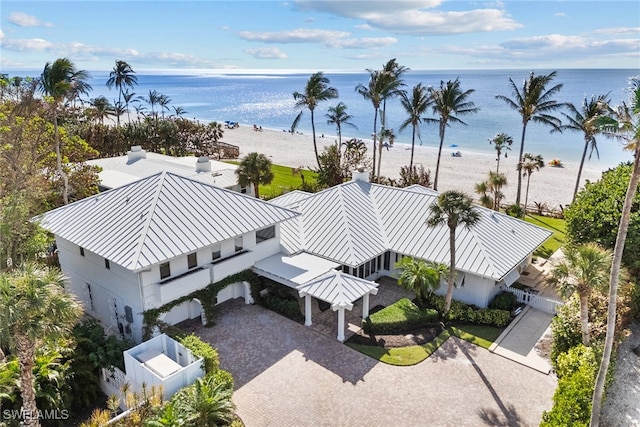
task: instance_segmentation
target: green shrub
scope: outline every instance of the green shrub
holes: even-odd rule
[[[510,205],[505,209],[505,213],[510,216],[518,218],[523,218],[524,216],[524,211],[522,207],[521,206],[516,204],[511,204],[513,205]]]
[[[209,344],[201,340],[198,336],[192,334],[184,337],[178,338],[178,341],[192,352],[197,357],[202,357],[205,375],[211,375],[216,373],[219,369],[219,356],[217,351]]]
[[[380,334],[400,332],[426,323],[426,312],[417,307],[414,303],[407,298],[403,298],[383,309],[369,316],[363,324],[363,328],[366,333],[373,334]]]
[[[466,324],[477,324],[500,327],[506,326],[511,321],[511,312],[506,310],[495,309],[476,309],[459,301],[453,300],[447,318],[451,321]],[[442,313],[444,309],[444,305],[445,297],[438,295],[432,294],[427,297],[426,302],[428,306]]]
[[[431,324],[436,323],[439,321],[439,313],[434,309],[433,309],[428,308],[423,310],[423,313],[424,321]]]
[[[226,388],[233,389],[234,385],[234,380],[231,373],[227,371],[222,369],[219,369],[213,374],[214,378],[214,383],[217,384],[224,384]]]
[[[495,309],[511,311],[518,306],[517,297],[512,292],[503,291],[497,295],[489,305],[489,309]]]
[[[284,316],[293,320],[298,321],[302,320],[304,317],[301,312],[297,300],[289,299],[269,294],[262,298],[262,305]]]

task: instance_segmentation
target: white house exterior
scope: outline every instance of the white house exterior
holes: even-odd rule
[[[377,284],[371,281],[383,275],[397,275],[394,265],[404,255],[449,264],[449,231],[446,225],[431,228],[426,225],[428,207],[436,201],[438,193],[423,187],[396,188],[366,182],[366,173],[354,173],[355,180],[314,194],[295,191],[268,202],[168,172],[160,172],[148,177],[48,212],[42,216],[41,226],[55,234],[62,271],[70,278],[70,289],[84,304],[86,311],[123,336],[140,342],[142,337],[142,312],[161,306],[241,271],[252,268],[257,273],[296,289],[305,300],[305,324],[311,325],[311,297],[329,302],[344,324],[344,310],[351,310],[355,301],[363,298],[363,318],[368,314],[368,296],[377,292]],[[500,290],[514,283],[531,260],[533,251],[551,235],[550,231],[479,206],[480,222],[470,230],[459,226],[456,237],[458,276],[453,298],[485,308]],[[172,324],[201,315],[201,303],[195,299],[175,307],[159,319]],[[217,303],[242,296],[248,304],[252,301],[248,283],[235,283],[218,294]],[[345,339],[339,327],[338,340]]]
[[[252,187],[241,187],[238,183],[236,173],[237,166],[228,163],[212,160],[208,156],[195,157],[191,156],[175,157],[146,151],[140,146],[133,146],[127,155],[115,157],[97,159],[86,161],[88,165],[99,166],[102,170],[98,174],[100,181],[99,187],[102,191],[119,187],[161,172],[165,171],[218,187],[224,188],[254,196]]]
[[[253,266],[256,260],[263,259],[280,252],[279,227],[281,222],[296,216],[295,212],[243,194],[209,185],[167,172],[162,172],[132,183],[76,202],[45,213],[40,224],[55,235],[61,267],[70,280],[70,289],[83,303],[86,311],[103,322],[107,328],[137,342],[142,340],[142,312],[158,307]],[[173,309],[162,320],[172,323],[200,316],[201,308],[199,302],[188,302]],[[240,283],[231,286],[218,296],[218,303],[225,299],[242,296],[250,303],[249,285]]]

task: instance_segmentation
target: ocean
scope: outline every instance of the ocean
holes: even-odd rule
[[[171,99],[168,114],[173,114],[173,107],[181,107],[188,112],[183,116],[206,122],[232,120],[244,125],[255,125],[278,130],[289,129],[298,112],[294,107],[293,91],[302,91],[310,74],[287,73],[275,74],[269,73],[217,73],[193,75],[137,74],[138,84],[133,90],[137,95],[148,96],[150,90],[155,90]],[[452,144],[462,152],[494,153],[493,145],[488,142],[496,133],[505,132],[513,137],[512,155],[518,154],[522,127],[521,116],[503,101],[494,98],[499,94],[512,97],[508,81],[510,76],[520,88],[530,72],[526,70],[456,70],[450,71],[410,71],[405,75],[406,89],[410,90],[418,81],[427,86],[438,86],[440,82],[459,77],[463,90],[475,89],[470,98],[480,110],[477,114],[459,117],[468,125],[452,124],[446,131],[444,146],[447,151]],[[315,111],[316,135],[328,137],[337,133],[335,127],[326,123],[327,108],[341,101],[346,104],[353,123],[358,128],[343,127],[343,136],[370,139],[373,131],[373,106],[355,91],[356,85],[368,82],[368,72],[356,73],[326,73],[331,85],[338,90],[340,98],[319,104]],[[628,78],[638,74],[638,70],[624,69],[560,69],[552,84],[562,83],[563,87],[555,99],[561,102],[569,102],[579,106],[585,96],[609,93],[614,106],[628,99]],[[556,158],[566,162],[579,162],[584,144],[582,132],[549,133],[549,128],[530,121],[527,129],[524,151],[542,155],[545,160]],[[598,136],[599,160],[594,153],[588,166],[603,170],[631,159],[631,155],[621,149],[618,143],[603,136]],[[394,129],[397,136],[396,143],[411,144],[411,127],[399,132],[399,126],[405,118],[399,100],[393,98],[387,102],[387,127]],[[89,98],[104,95],[111,100],[117,100],[117,90],[105,87],[109,72],[92,72],[90,83],[93,88]],[[438,125],[424,124],[421,129],[422,145],[438,147]],[[297,130],[304,133],[311,133],[310,113],[306,110]],[[536,74],[547,74],[553,70],[535,70]],[[436,117],[429,112],[428,117]]]

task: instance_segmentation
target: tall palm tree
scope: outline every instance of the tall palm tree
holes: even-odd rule
[[[554,265],[546,282],[557,289],[564,297],[568,297],[574,293],[578,295],[580,300],[580,318],[583,344],[589,347],[590,339],[588,309],[588,299],[593,289],[604,289],[607,283],[611,265],[612,252],[599,247],[596,243],[589,243],[584,245],[576,246],[571,245],[564,248],[564,258]]]
[[[422,304],[426,295],[435,291],[440,287],[441,278],[448,275],[448,267],[443,264],[438,264],[420,259],[410,257],[406,257],[395,263],[395,268],[400,270],[401,273],[398,279],[398,284],[404,288],[415,293],[420,306]]]
[[[33,264],[25,264],[15,271],[0,273],[0,326],[0,346],[12,349],[15,353],[20,365],[22,408],[25,414],[38,414],[35,395],[33,371],[35,360],[35,352],[38,345],[47,340],[53,341],[67,337],[82,314],[82,309],[79,303],[64,291],[64,278],[58,269],[40,269]],[[38,416],[26,418],[22,425],[29,426],[40,426]]]
[[[114,108],[109,101],[105,96],[101,96],[92,99],[88,102],[92,108],[92,112],[95,119],[99,121],[102,124],[104,124],[104,119],[109,116],[114,115],[115,111]]]
[[[106,85],[110,90],[114,85],[119,91],[118,101],[121,105],[124,90],[128,88],[133,88],[138,82],[134,71],[128,63],[122,60],[116,60],[114,68],[110,73]],[[128,102],[125,100],[125,106],[128,111]],[[117,126],[121,125],[120,124],[118,115],[117,120]]]
[[[462,91],[458,77],[454,81],[440,82],[440,88],[429,87],[429,91],[432,101],[432,107],[433,113],[439,117],[439,119],[428,119],[428,121],[439,123],[439,135],[440,141],[433,189],[437,190],[438,185],[439,171],[442,149],[445,136],[445,131],[450,123],[458,123],[466,125],[458,116],[466,115],[478,112],[479,110],[472,101],[467,100],[475,90],[471,89],[470,90]]]
[[[496,162],[497,160],[496,174],[500,173],[499,172],[499,164],[503,149],[504,151],[504,157],[507,158],[507,154],[506,151],[509,151],[513,141],[512,137],[505,133],[498,133],[495,137],[489,140],[489,144],[493,143],[497,154]]]
[[[453,292],[456,274],[456,246],[455,241],[457,226],[462,225],[466,228],[473,228],[480,220],[480,215],[478,211],[474,206],[470,197],[464,193],[452,190],[440,194],[436,202],[429,206],[429,215],[426,222],[428,226],[435,227],[446,224],[449,229],[449,242],[450,258],[448,284],[447,294],[445,299],[444,314],[447,314],[451,306]]]
[[[349,126],[357,130],[357,126],[351,122],[354,117],[346,112],[347,106],[343,102],[339,102],[335,107],[332,106],[328,108],[328,113],[326,114],[327,120],[327,124],[331,125],[335,125],[338,135],[338,152],[340,152],[342,145],[341,137],[342,133],[342,126]]]
[[[128,122],[130,122],[130,111],[129,107],[130,103],[138,103],[139,101],[140,100],[135,97],[136,93],[134,92],[130,92],[127,90],[125,90],[122,95],[124,100],[125,108],[126,106],[127,118]]]
[[[169,103],[171,102],[171,98],[166,95],[162,94],[159,98],[158,103],[161,108],[162,116],[163,121],[165,118],[165,111],[169,111]]]
[[[272,163],[265,155],[255,152],[253,152],[246,155],[242,160],[236,170],[236,174],[238,177],[239,186],[245,187],[253,184],[255,197],[259,199],[259,185],[261,184],[266,185],[271,183],[274,177],[273,173],[271,170]]]
[[[526,130],[530,121],[542,124],[547,126],[551,126],[552,130],[561,131],[561,120],[550,114],[566,105],[558,102],[553,97],[560,91],[563,85],[559,84],[547,89],[557,74],[555,71],[547,75],[536,76],[532,71],[529,76],[523,83],[521,90],[510,77],[509,82],[513,97],[513,99],[503,95],[496,95],[496,99],[505,101],[512,109],[517,111],[521,116],[523,125],[522,130],[518,164],[522,163]],[[518,180],[516,198],[515,204],[519,205],[521,197],[522,176],[518,173]]]
[[[306,84],[304,92],[294,92],[292,97],[296,100],[295,107],[302,110],[295,119],[292,125],[292,132],[296,128],[305,109],[309,110],[311,114],[311,118],[313,141],[316,160],[319,168],[321,168],[317,146],[314,116],[314,110],[320,102],[327,101],[338,97],[338,90],[329,86],[330,80],[324,76],[323,72],[318,72],[311,75]]]
[[[613,137],[623,142],[625,149],[633,152],[634,156],[633,168],[622,209],[614,250],[610,276],[609,301],[607,320],[607,327],[603,354],[594,389],[590,426],[594,427],[599,425],[600,411],[606,377],[609,366],[615,332],[618,286],[622,259],[630,218],[633,201],[637,192],[640,175],[640,78],[635,77],[630,80],[630,99],[629,104],[624,102],[616,110],[610,109],[610,116],[600,117],[597,121],[605,136]]]
[[[368,69],[369,75],[368,83],[366,86],[362,84],[358,84],[355,89],[357,93],[364,97],[365,99],[370,100],[374,108],[374,116],[372,137],[373,139],[373,165],[374,169],[372,173],[375,178],[376,151],[377,147],[377,121],[380,108],[383,99],[384,89],[384,75],[379,71]]]
[[[593,95],[590,99],[584,98],[582,102],[580,110],[570,103],[566,105],[570,113],[560,113],[568,120],[567,124],[563,124],[560,128],[563,130],[569,130],[583,133],[585,143],[582,155],[575,186],[572,201],[574,201],[579,188],[581,176],[587,152],[590,147],[589,161],[594,151],[599,159],[599,153],[597,145],[596,136],[601,131],[596,122],[597,118],[608,114],[609,94],[602,94],[597,96]]]
[[[412,140],[411,155],[409,167],[409,171],[412,171],[414,157],[415,141],[416,135],[421,141],[420,134],[420,125],[424,120],[422,117],[426,112],[430,105],[431,101],[427,88],[422,85],[422,83],[418,83],[411,91],[411,98],[405,92],[401,96],[401,104],[408,117],[400,126],[399,130],[401,131],[410,125],[412,126]]]
[[[68,204],[68,177],[62,166],[62,161],[60,135],[58,125],[58,108],[64,108],[65,100],[71,96],[75,97],[79,93],[86,92],[92,88],[86,81],[91,77],[86,71],[76,69],[75,65],[68,58],[60,58],[52,63],[47,62],[41,75],[39,84],[42,93],[52,98],[53,102],[52,104],[55,139],[56,163],[56,169],[63,181],[63,190],[62,195],[64,204]]]
[[[381,121],[381,126],[386,129],[386,104],[388,99],[398,96],[402,96],[404,92],[401,88],[405,86],[402,76],[410,69],[397,63],[396,59],[393,58],[383,65],[383,67],[381,71],[384,76],[384,80],[385,86],[383,90]]]
[[[525,197],[525,215],[527,208],[529,187],[530,181],[531,176],[534,171],[538,171],[545,166],[543,159],[541,155],[534,155],[531,153],[525,153],[522,158],[522,162],[518,165],[518,169],[522,174],[522,176],[527,176],[527,183]]]

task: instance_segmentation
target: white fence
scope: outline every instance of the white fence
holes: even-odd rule
[[[560,301],[540,296],[528,290],[521,290],[510,287],[505,289],[516,296],[518,302],[526,304],[536,309],[552,314],[556,314],[559,307],[565,304],[561,301]]]

